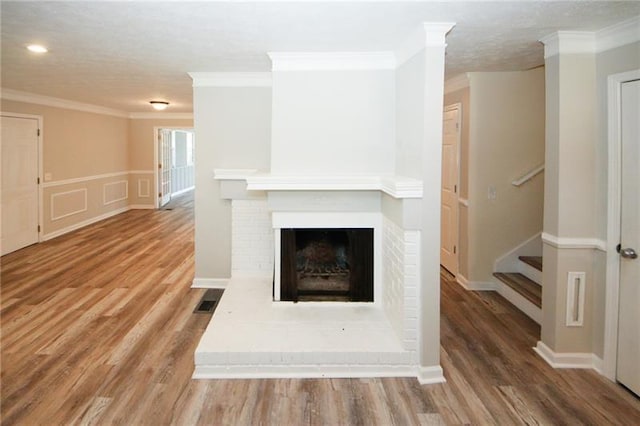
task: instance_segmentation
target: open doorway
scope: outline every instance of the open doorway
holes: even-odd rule
[[[157,208],[162,208],[168,204],[172,197],[194,189],[194,153],[195,135],[193,129],[181,128],[156,128],[156,141],[155,151],[157,168],[156,173],[157,190],[155,204]]]

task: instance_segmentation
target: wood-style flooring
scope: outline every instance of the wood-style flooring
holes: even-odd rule
[[[192,312],[205,290],[189,289],[193,275],[193,217],[191,193],[174,202],[173,210],[133,210],[39,245],[32,246],[3,257],[1,279],[1,413],[3,425],[67,424],[292,425],[316,424],[401,425],[426,424],[605,424],[640,425],[640,401],[626,390],[590,370],[553,370],[532,351],[539,337],[539,327],[495,293],[465,291],[444,274],[442,278],[441,353],[447,384],[422,386],[414,379],[226,380],[191,380],[194,350],[211,316]]]

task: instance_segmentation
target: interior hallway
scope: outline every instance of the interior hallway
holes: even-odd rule
[[[220,380],[191,380],[194,350],[211,316],[191,313],[205,290],[190,289],[193,272],[193,199],[191,193],[172,201],[172,210],[133,210],[47,242],[2,257],[1,294],[1,412],[3,424],[67,424],[71,423],[182,424],[461,424],[640,424],[640,400],[591,370],[553,370],[532,351],[539,337],[539,327],[494,292],[468,293],[446,276],[442,277],[441,357],[447,384],[420,386],[416,379]]]

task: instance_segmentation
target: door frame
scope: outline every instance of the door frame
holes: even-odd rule
[[[623,83],[640,79],[640,69],[612,75],[607,78],[608,115],[607,119],[608,135],[608,163],[607,234],[605,308],[604,344],[602,374],[611,380],[616,382],[618,334],[619,295],[620,275],[620,257],[615,248],[620,243],[621,183],[621,108],[621,91]]]
[[[37,115],[0,111],[0,116],[7,117],[37,120],[39,132],[37,136],[38,141],[37,145],[37,167],[39,184],[38,185],[38,224],[39,228],[38,235],[38,243],[42,243],[44,234],[43,191],[44,178],[43,165],[43,138],[44,134],[43,121],[44,123],[43,116]]]
[[[457,229],[455,243],[456,251],[455,249],[456,266],[455,271],[449,271],[457,277],[459,275],[460,229],[460,209],[459,205],[460,201],[460,164],[461,142],[463,119],[462,117],[463,111],[462,103],[456,102],[445,106],[443,110],[443,118],[444,116],[444,112],[448,112],[454,110],[458,111],[457,115],[459,126],[457,130],[456,153],[456,175],[457,189],[455,193],[456,224],[455,225]],[[439,246],[442,247],[442,241]]]
[[[164,129],[173,131],[176,130],[188,131],[195,134],[194,127],[184,126],[154,126],[153,135],[154,163],[153,167],[154,173],[154,180],[153,184],[155,189],[153,198],[154,202],[154,209],[159,209],[158,183],[160,179],[158,165],[159,155],[158,150],[158,146],[159,132]]]

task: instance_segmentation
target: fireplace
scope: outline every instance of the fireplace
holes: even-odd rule
[[[281,230],[280,301],[329,301],[352,302],[373,302],[374,287],[373,246],[373,228],[328,228],[322,229],[290,228]]]

